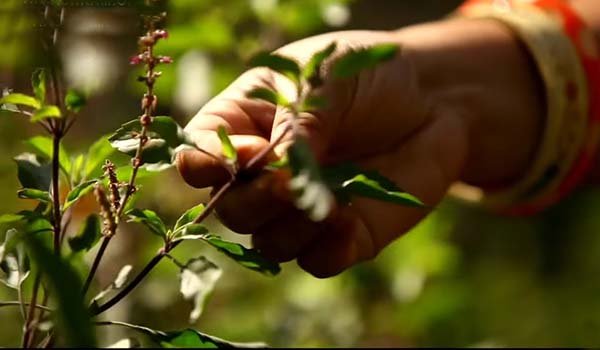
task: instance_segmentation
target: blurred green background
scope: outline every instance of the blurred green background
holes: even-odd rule
[[[240,268],[199,244],[189,243],[174,253],[183,259],[205,254],[225,271],[195,328],[234,341],[265,341],[274,346],[582,346],[598,346],[600,339],[600,267],[600,216],[594,214],[600,206],[600,192],[587,187],[548,212],[532,218],[509,219],[493,216],[448,200],[438,207],[430,217],[403,238],[390,245],[375,261],[358,266],[333,279],[317,280],[290,263],[279,277],[267,278]],[[459,1],[407,0],[173,0],[164,4],[168,13],[167,27],[171,35],[157,50],[175,57],[175,64],[163,68],[164,76],[157,85],[162,115],[171,115],[183,125],[204,102],[227,85],[244,70],[244,61],[259,49],[270,49],[309,35],[340,29],[390,29],[442,17],[456,7]],[[58,41],[67,83],[94,93],[65,143],[73,153],[85,150],[93,140],[137,115],[142,87],[135,83],[135,70],[126,63],[136,49],[136,37],[141,31],[138,11],[128,6],[108,6],[112,1],[98,1],[107,6],[68,7]],[[0,7],[0,87],[29,92],[29,74],[45,55],[32,36],[47,24],[39,21],[41,8],[20,8],[22,0],[2,0]],[[179,296],[177,268],[165,260],[129,298],[105,317],[166,330],[186,327],[191,305]],[[26,150],[22,140],[41,132],[26,121],[0,117],[0,213],[13,212],[28,205],[16,199],[17,182],[13,156]],[[206,198],[206,190],[192,190],[183,183],[174,170],[143,181],[142,204],[174,220],[184,209]],[[134,226],[125,226],[112,245],[99,274],[100,285],[107,285],[125,263],[141,268],[161,244],[157,239]],[[20,318],[16,309],[0,309],[0,346],[19,344]],[[101,329],[103,346],[130,334],[121,329]],[[212,220],[214,229],[237,241],[248,243],[248,239],[225,232]],[[14,292],[0,288],[0,300],[15,300]]]

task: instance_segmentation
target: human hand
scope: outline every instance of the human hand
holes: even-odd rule
[[[432,29],[425,28],[416,33],[359,31],[332,33],[306,39],[283,47],[278,53],[304,63],[317,51],[335,41],[338,45],[337,57],[346,51],[382,43],[398,43],[404,48],[395,59],[363,73],[353,80],[337,80],[328,78],[327,64],[324,70],[325,84],[318,92],[329,101],[328,108],[303,116],[299,133],[307,139],[317,158],[324,165],[350,160],[366,168],[376,170],[430,206],[437,204],[444,196],[449,186],[469,169],[485,170],[492,165],[478,160],[480,152],[490,148],[487,136],[473,131],[488,106],[475,112],[463,98],[472,92],[463,93],[460,88],[470,84],[431,81],[432,71],[423,55],[431,48],[426,39],[417,44],[410,38],[417,38]],[[367,199],[353,199],[350,205],[337,207],[326,221],[319,223],[313,222],[294,206],[287,193],[285,174],[274,172],[243,182],[238,182],[218,204],[217,213],[225,224],[236,232],[252,234],[253,245],[267,257],[282,262],[297,259],[300,266],[317,277],[333,276],[358,262],[372,258],[389,243],[408,230],[427,214],[427,210],[403,207]],[[288,112],[268,103],[247,98],[246,93],[256,87],[272,88],[294,96],[294,87],[284,78],[266,69],[259,68],[248,71],[204,107],[186,127],[200,147],[215,154],[220,154],[221,144],[215,132],[220,125],[225,126],[237,151],[242,168],[258,153],[279,137],[287,129]],[[217,186],[227,180],[228,174],[217,161],[197,151],[185,151],[178,156],[178,167],[186,182],[195,187]],[[522,145],[525,149],[504,164],[508,169],[493,172],[493,176],[481,177],[483,182],[509,179],[527,156],[527,145]],[[283,155],[292,141],[292,135],[287,134],[268,159],[272,160]],[[515,45],[511,36],[495,27],[483,29]],[[469,145],[480,145],[477,152],[469,152]],[[472,94],[478,100],[487,100],[476,92]],[[492,145],[490,153],[499,148]],[[507,153],[512,149],[499,147]],[[476,160],[471,161],[467,158],[474,155]]]

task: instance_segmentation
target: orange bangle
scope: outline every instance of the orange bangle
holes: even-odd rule
[[[499,20],[512,29],[527,47],[545,84],[547,111],[545,128],[537,154],[526,174],[518,181],[507,188],[497,189],[483,189],[463,184],[453,187],[451,193],[458,197],[481,205],[499,213],[518,215],[528,215],[536,213],[559,201],[574,190],[585,178],[592,166],[600,139],[600,54],[592,32],[570,7],[564,1],[556,0],[469,0],[459,10],[459,15],[471,18],[489,18]]]

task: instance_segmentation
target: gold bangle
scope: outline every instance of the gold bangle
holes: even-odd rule
[[[549,193],[555,191],[568,174],[577,157],[585,139],[589,108],[589,98],[585,73],[576,49],[571,41],[563,32],[560,20],[540,9],[524,2],[514,2],[497,1],[492,4],[473,3],[462,7],[459,15],[466,18],[498,20],[508,26],[524,44],[536,64],[539,73],[544,83],[546,108],[545,128],[536,154],[525,174],[521,179],[506,188],[487,190],[460,182],[451,188],[450,194],[455,197],[497,212],[511,213],[513,208],[527,206],[540,201]]]

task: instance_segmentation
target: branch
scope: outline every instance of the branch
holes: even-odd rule
[[[22,306],[20,305],[28,306],[32,306],[35,308],[42,310],[51,312],[53,311],[52,309],[45,306],[39,304],[35,304],[24,302],[22,303],[18,301],[7,301],[5,302],[0,302],[0,308],[3,307]]]

